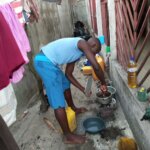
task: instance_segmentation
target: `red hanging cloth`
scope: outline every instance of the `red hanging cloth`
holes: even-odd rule
[[[8,85],[13,72],[23,65],[25,62],[20,52],[17,44],[7,23],[4,17],[0,11],[0,90]]]

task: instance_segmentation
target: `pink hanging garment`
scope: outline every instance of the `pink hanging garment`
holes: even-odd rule
[[[12,76],[13,72],[22,66],[25,62],[20,52],[18,45],[15,40],[10,28],[5,19],[2,13],[2,8],[0,8],[0,90],[8,85],[10,80],[9,80]]]
[[[10,4],[16,14],[18,18],[20,23],[24,26],[25,21],[23,15],[22,11],[23,12],[22,0],[16,0],[10,3]]]
[[[0,11],[3,15],[8,24],[15,39],[17,43],[21,53],[24,59],[26,64],[30,61],[29,60],[27,56],[27,52],[31,51],[29,41],[23,27],[22,26],[19,21],[14,11],[11,7],[10,4],[6,4],[2,6],[0,6]],[[13,72],[13,73],[12,77],[11,82],[16,83],[20,81],[23,77],[24,69],[22,65],[17,71]]]

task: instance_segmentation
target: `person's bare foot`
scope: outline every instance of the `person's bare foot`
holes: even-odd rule
[[[88,111],[85,107],[81,107],[79,108],[74,108],[74,110],[77,115],[81,113],[83,113],[87,111]]]
[[[71,134],[67,134],[65,137],[64,142],[66,144],[84,144],[86,140],[86,137],[81,135],[78,135],[70,133]]]

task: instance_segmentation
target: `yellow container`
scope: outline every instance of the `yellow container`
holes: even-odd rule
[[[128,65],[128,71],[127,69],[128,75],[128,84],[130,88],[136,88],[137,86],[137,66],[136,61],[135,63],[133,56],[132,58],[131,56],[130,61]]]
[[[75,112],[70,108],[72,107],[67,107],[66,110],[67,118],[69,127],[71,132],[73,132],[76,128],[77,127],[76,122],[76,116]]]
[[[135,140],[131,138],[123,137],[122,136],[119,140],[118,145],[118,149],[121,150],[138,150],[138,148]]]
[[[83,67],[82,67],[81,71],[82,71],[84,75],[88,75],[92,74],[92,67],[90,66],[85,66]]]
[[[102,57],[98,55],[97,57],[96,55],[96,59],[101,68],[102,68],[103,72],[104,72],[105,65],[104,61]],[[92,75],[94,80],[99,80],[95,73],[93,69],[92,70]]]

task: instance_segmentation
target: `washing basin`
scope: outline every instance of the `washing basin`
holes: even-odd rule
[[[105,127],[105,122],[99,117],[92,117],[85,119],[83,122],[83,126],[86,132],[92,133],[96,134],[94,133],[98,133],[107,127]]]

